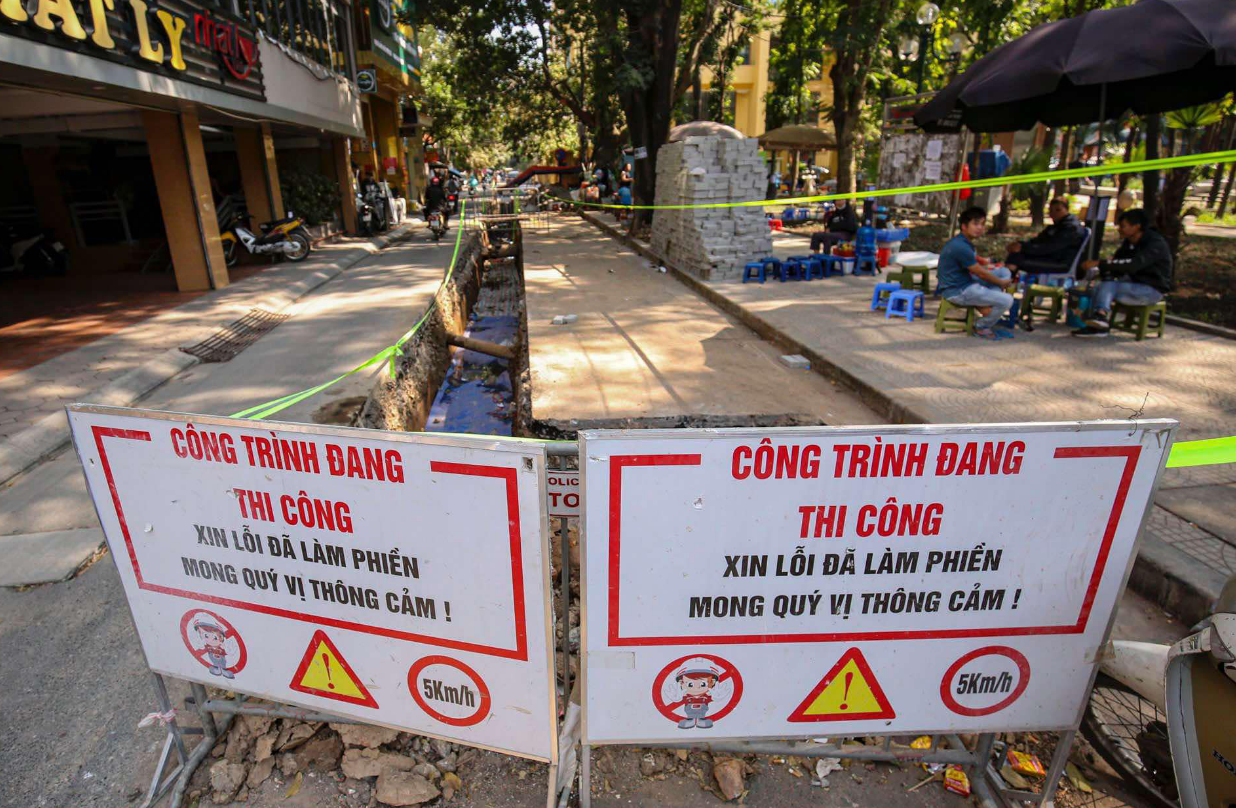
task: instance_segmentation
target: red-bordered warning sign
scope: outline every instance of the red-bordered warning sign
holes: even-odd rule
[[[452,726],[463,727],[476,725],[488,716],[492,701],[489,689],[481,677],[473,668],[462,662],[442,655],[432,655],[420,659],[409,669],[407,680],[409,690],[415,702],[429,715],[435,719]],[[444,683],[439,679],[421,674],[434,666],[446,666],[463,673],[475,686],[478,692],[474,695],[465,683]],[[469,709],[475,703],[475,711],[461,716],[448,715],[429,705],[427,698]]]
[[[1005,646],[985,646],[966,653],[948,668],[941,681],[940,695],[943,702],[951,711],[964,716],[984,716],[1000,711],[1015,702],[1027,688],[1030,678],[1030,664],[1025,655],[1013,648]]]
[[[198,608],[185,612],[180,621],[180,634],[190,654],[208,669],[210,673],[225,679],[232,679],[247,665],[247,650],[242,637],[229,621],[214,612]]]
[[[377,709],[379,705],[333,642],[320,628],[313,635],[296,671],[293,675],[289,687],[299,692]]]
[[[866,660],[858,648],[851,648],[845,653],[786,719],[792,722],[809,722],[890,719],[895,718],[895,712]]]
[[[733,664],[721,657],[709,654],[691,654],[674,660],[665,666],[655,678],[652,687],[652,701],[658,712],[666,718],[677,723],[681,729],[708,728],[731,713],[737,706],[743,694],[743,678]]]

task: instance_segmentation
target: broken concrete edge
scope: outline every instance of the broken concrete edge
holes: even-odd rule
[[[183,352],[177,347],[165,351],[97,390],[80,397],[92,403],[114,406],[127,406],[134,403],[180,373],[199,362],[197,358]],[[31,426],[7,439],[0,447],[0,485],[5,484],[19,474],[36,465],[67,444],[70,438],[65,410],[60,410],[44,417]],[[411,225],[407,224],[369,241],[374,250],[365,249],[364,243],[357,245],[357,249],[329,266],[319,269],[256,301],[253,306],[276,313],[353,266],[411,233]]]
[[[874,411],[893,423],[932,423],[929,419],[898,402],[889,395],[786,334],[759,316],[721,294],[700,280],[677,269],[647,246],[587,212],[580,212],[582,217],[649,260],[666,265],[673,276],[716,307],[737,319],[764,339],[792,353],[801,354],[811,362],[811,371],[844,385]],[[1223,584],[1223,576],[1146,532],[1128,585],[1136,592],[1191,624],[1207,616]]]
[[[1147,530],[1142,536],[1139,551],[1128,583],[1129,587],[1190,626],[1209,616],[1225,581],[1223,573],[1203,564],[1155,536]]]
[[[1166,317],[1168,323],[1199,332],[1228,339],[1236,340],[1236,330],[1167,313]]]
[[[102,528],[92,527],[0,536],[0,544],[9,563],[0,568],[0,587],[19,587],[63,582],[73,578],[94,560],[106,545]]]

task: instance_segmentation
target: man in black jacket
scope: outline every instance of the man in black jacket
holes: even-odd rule
[[[1124,241],[1109,260],[1083,262],[1080,269],[1087,271],[1098,267],[1101,280],[1094,295],[1090,317],[1086,321],[1087,327],[1072,332],[1075,337],[1106,337],[1110,329],[1110,316],[1114,299],[1133,305],[1151,305],[1160,301],[1171,288],[1173,264],[1170,246],[1161,234],[1149,228],[1149,217],[1139,208],[1123,211],[1118,220],[1118,229]]]
[[[1067,201],[1058,197],[1050,201],[1048,211],[1053,223],[1028,242],[1014,242],[1008,245],[1008,254],[1005,263],[1019,271],[1036,274],[1063,273],[1068,271],[1085,235],[1083,227],[1077,218],[1068,211]]]
[[[838,243],[854,240],[859,226],[853,207],[846,199],[838,199],[834,209],[828,216],[825,230],[814,233],[811,237],[810,248],[812,252],[831,252],[832,247]]]

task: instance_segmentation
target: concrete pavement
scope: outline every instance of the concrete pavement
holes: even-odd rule
[[[322,286],[284,311],[291,317],[229,362],[196,364],[140,402],[146,408],[225,415],[304,389],[342,374],[395,341],[413,324],[436,290],[450,256],[450,243],[434,244],[419,237],[385,250]],[[61,580],[94,552],[101,541],[94,512],[87,496],[75,452],[63,449],[58,455],[13,479],[0,493],[0,550],[13,560],[0,569],[0,586]],[[309,422],[320,409],[366,394],[378,367],[353,376],[322,393],[276,415],[276,420]],[[93,403],[89,393],[81,401]]]
[[[127,405],[198,361],[178,348],[194,345],[255,308],[277,313],[299,298],[401,236],[409,224],[373,239],[352,239],[318,247],[310,258],[300,264],[282,263],[221,290],[197,297],[192,301],[25,370],[0,378],[0,484],[64,444],[69,439],[62,406],[88,397],[96,403]]]
[[[675,281],[579,219],[553,218],[548,229],[525,234],[525,272],[533,419],[565,429],[623,419],[711,416],[740,419],[751,416],[802,416],[804,423],[869,423],[875,415],[851,395],[808,371],[790,369],[779,361],[780,351]],[[564,325],[550,324],[556,314],[576,314],[579,321]]]

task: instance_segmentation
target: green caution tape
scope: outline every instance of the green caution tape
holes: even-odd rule
[[[1236,149],[1200,154],[1138,161],[1072,169],[1064,169],[975,180],[956,181],[909,187],[812,196],[736,202],[666,205],[625,205],[576,201],[567,199],[562,201],[585,206],[616,209],[667,210],[706,208],[782,206],[845,199],[855,199],[992,187],[1104,175],[1141,172],[1146,170],[1183,168],[1236,161]]]
[[[1175,468],[1236,463],[1236,436],[1175,443],[1166,464],[1167,468]]]
[[[440,295],[453,276],[460,250],[467,200],[460,200],[460,218],[453,252],[447,272],[425,311],[415,325],[394,343],[347,372],[329,381],[307,389],[245,409],[229,417],[260,420],[269,417],[310,397],[359,372],[386,360],[390,361],[390,375],[394,377],[396,356],[402,355],[402,346],[420,330],[437,304]]]

